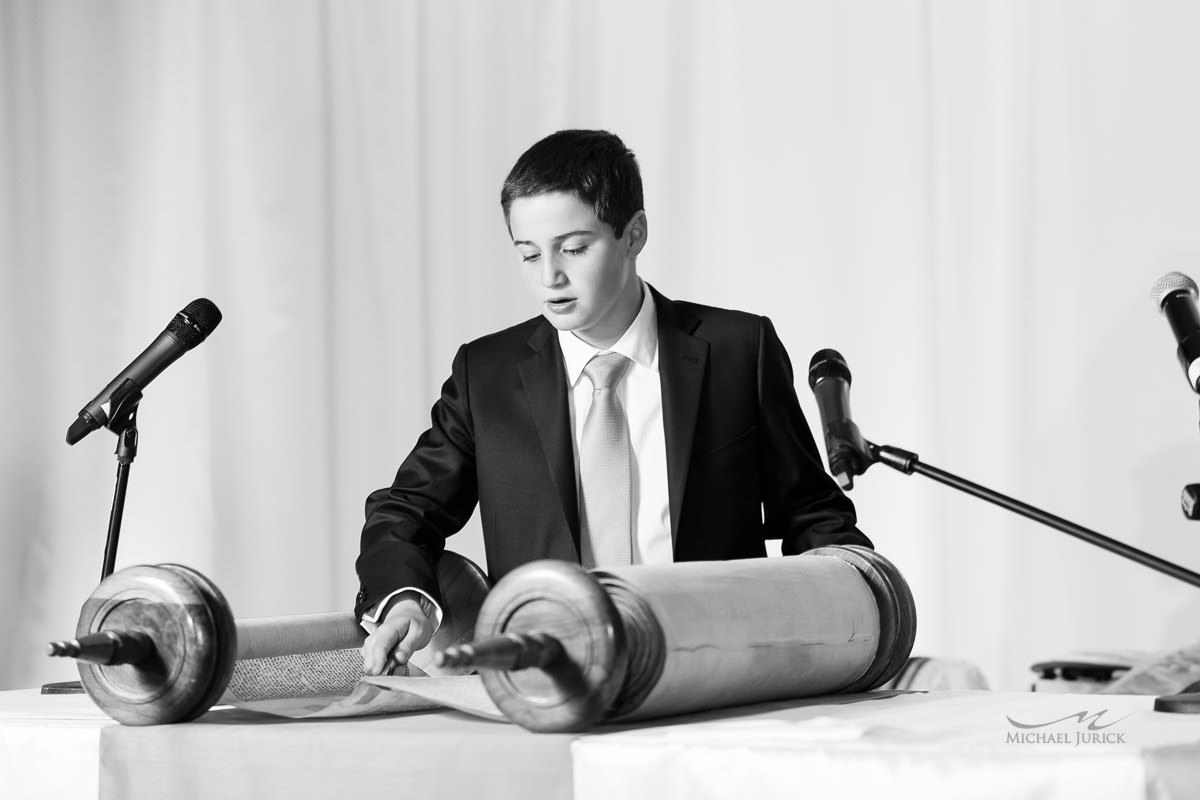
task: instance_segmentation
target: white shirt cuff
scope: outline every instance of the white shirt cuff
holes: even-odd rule
[[[369,633],[374,633],[380,621],[379,616],[379,610],[387,607],[390,600],[400,594],[406,592],[415,594],[422,609],[434,625],[434,634],[439,629],[444,614],[438,603],[423,590],[413,587],[405,587],[392,592],[371,609],[363,613],[360,623],[361,627]]]

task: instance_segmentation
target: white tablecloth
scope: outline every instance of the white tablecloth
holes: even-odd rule
[[[850,798],[873,797],[959,800],[966,797],[1002,800],[1068,798],[1200,798],[1200,715],[1154,713],[1152,696],[1049,695],[982,691],[915,694],[832,705],[829,698],[758,707],[577,739],[572,745],[574,800],[748,798]]]
[[[194,724],[139,728],[117,727],[84,696],[40,696],[36,690],[0,692],[0,796],[18,798],[84,798],[100,796],[127,798],[250,796],[285,787],[296,800],[370,788],[357,796],[375,796],[384,786],[418,788],[417,796],[573,797],[577,800],[621,799],[910,797],[919,798],[1200,798],[1200,716],[1153,713],[1153,697],[966,692],[822,698],[723,710],[635,725],[602,727],[587,735],[542,735],[449,712],[330,722],[291,722],[245,712],[216,711]]]
[[[64,798],[90,799],[98,797],[100,731],[117,724],[102,713],[87,695],[41,695],[38,689],[0,692],[0,797],[24,800],[60,800]]]

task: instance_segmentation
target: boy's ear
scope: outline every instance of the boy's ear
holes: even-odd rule
[[[629,249],[631,256],[636,257],[646,244],[648,233],[648,227],[647,218],[644,210],[638,210],[627,224],[622,238],[624,239]]]

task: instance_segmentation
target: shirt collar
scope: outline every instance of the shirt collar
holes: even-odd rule
[[[618,352],[644,368],[657,369],[657,353],[658,337],[656,309],[652,294],[643,282],[643,301],[637,316],[615,344],[606,350],[600,350],[583,341],[569,331],[557,331],[561,350],[564,358],[568,383],[573,386],[578,382],[587,363],[597,354],[607,352]]]

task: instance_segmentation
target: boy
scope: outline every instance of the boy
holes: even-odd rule
[[[363,647],[365,673],[380,674],[391,660],[401,664],[428,642],[441,617],[435,565],[449,535],[461,529],[479,503],[490,577],[495,581],[520,564],[540,558],[570,559],[586,566],[763,557],[767,538],[780,538],[785,556],[828,544],[871,544],[857,528],[853,505],[826,473],[795,394],[791,364],[768,318],[669,300],[638,278],[636,264],[649,235],[639,170],[633,154],[613,133],[570,129],[545,137],[522,155],[503,184],[501,203],[525,280],[540,304],[541,316],[462,346],[432,413],[432,424],[400,467],[392,486],[369,495],[357,569],[361,583],[355,611],[372,632]]]

